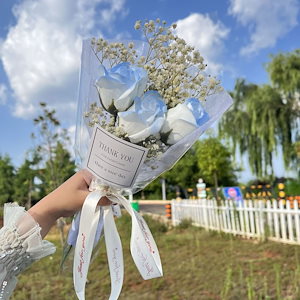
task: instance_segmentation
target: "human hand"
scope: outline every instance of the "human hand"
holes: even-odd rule
[[[92,180],[92,175],[86,170],[81,170],[75,174],[50,194],[47,196],[53,198],[52,204],[54,205],[53,208],[58,217],[68,217],[73,215],[80,210],[83,204],[85,199],[90,192],[89,190],[89,186]],[[99,201],[99,205],[104,206],[112,204],[106,197],[102,197]]]
[[[88,188],[92,179],[92,175],[86,170],[81,170],[75,174],[56,189],[41,200],[28,211],[34,218],[38,222],[42,229],[41,234],[44,237],[58,218],[71,216],[81,209],[85,199],[90,192]],[[104,206],[112,204],[106,197],[102,197],[99,201],[99,205]]]

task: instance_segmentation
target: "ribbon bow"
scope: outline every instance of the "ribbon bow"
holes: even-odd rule
[[[73,279],[76,293],[79,300],[85,300],[85,288],[88,270],[100,215],[100,207],[97,205],[100,199],[105,196],[111,201],[122,205],[132,217],[132,228],[130,244],[131,255],[142,277],[145,280],[163,276],[161,261],[157,247],[152,235],[145,221],[132,207],[126,198],[125,198],[116,191],[102,186],[98,186],[98,190],[91,192],[86,198],[82,208],[80,219],[79,230],[75,248],[73,270]],[[111,292],[109,300],[113,300],[118,299],[122,288],[124,275],[124,269],[122,245],[114,220],[112,207],[107,205],[104,209],[103,224],[106,247],[111,280]]]

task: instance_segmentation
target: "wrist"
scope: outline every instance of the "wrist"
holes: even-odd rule
[[[28,212],[35,220],[40,226],[41,228],[41,235],[44,239],[45,236],[54,224],[59,217],[59,213],[52,204],[50,199],[48,197],[49,195],[45,197],[32,207],[30,208]]]

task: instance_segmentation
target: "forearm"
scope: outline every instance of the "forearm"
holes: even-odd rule
[[[82,173],[76,173],[59,187],[46,196],[31,208],[28,211],[40,226],[41,228],[41,234],[43,238],[45,237],[48,232],[55,223],[58,218],[65,216],[72,216],[76,211],[80,209],[80,202],[82,204],[88,193],[87,184],[82,179]],[[75,210],[73,206],[74,206],[75,204]]]
[[[50,212],[48,208],[49,204],[49,202],[52,199],[47,196],[41,200],[35,205],[31,208],[30,208],[28,212],[35,220],[39,225],[41,228],[41,237],[44,238],[55,223],[59,216],[54,213],[56,212]]]
[[[81,209],[82,206],[85,199],[89,193],[88,187],[91,180],[91,174],[88,172],[83,170],[76,173],[70,178],[60,186],[41,200],[28,211],[33,217],[36,221],[41,227],[41,234],[43,238],[45,237],[48,232],[55,223],[58,218],[71,216]],[[102,197],[104,198],[99,199],[99,205],[110,205],[111,203],[106,197]]]

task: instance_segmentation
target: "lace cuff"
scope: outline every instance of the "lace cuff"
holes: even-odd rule
[[[48,241],[42,240],[40,233],[41,228],[29,213],[26,212],[24,207],[21,207],[16,204],[8,203],[4,205],[4,225],[0,230],[0,299],[9,299],[10,296],[16,285],[17,281],[16,276],[30,265],[31,263],[55,252],[56,249],[54,245]]]

